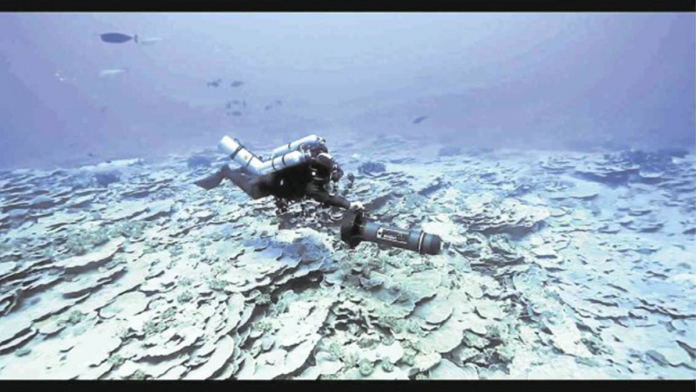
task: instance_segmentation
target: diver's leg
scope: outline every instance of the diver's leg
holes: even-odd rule
[[[229,179],[253,199],[258,199],[270,195],[270,192],[268,188],[268,181],[265,177],[251,176],[242,170],[241,168],[233,170],[226,166],[222,168],[224,176]]]
[[[228,165],[224,165],[219,171],[212,175],[197,181],[194,184],[204,189],[209,190],[218,187],[224,178],[231,180],[235,185],[241,189],[248,195],[254,199],[258,199],[270,195],[271,180],[269,178],[254,176],[247,173],[241,169],[231,170]]]

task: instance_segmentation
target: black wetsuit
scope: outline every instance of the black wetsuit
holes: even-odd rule
[[[195,183],[206,189],[217,187],[224,178],[228,178],[253,199],[257,199],[269,196],[273,196],[280,201],[299,201],[308,197],[327,206],[337,206],[346,209],[350,208],[350,203],[346,198],[336,195],[330,195],[326,188],[330,181],[336,181],[342,176],[343,172],[333,160],[330,161],[312,158],[309,162],[305,163],[262,176],[258,176],[248,173],[241,168],[232,170],[226,165],[222,167],[220,171],[214,175],[199,181]]]

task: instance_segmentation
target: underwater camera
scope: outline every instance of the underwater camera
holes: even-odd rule
[[[363,241],[368,241],[415,251],[421,254],[435,255],[440,253],[441,247],[441,240],[439,236],[431,234],[418,230],[404,230],[390,227],[386,227],[376,223],[367,221],[366,214],[362,211],[357,211],[348,210],[343,217],[341,227],[341,240],[345,242],[352,248],[353,248]]]

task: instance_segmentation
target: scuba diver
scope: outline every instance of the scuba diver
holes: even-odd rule
[[[343,176],[343,171],[328,152],[324,139],[315,135],[311,135],[274,149],[268,158],[264,160],[248,150],[236,139],[232,139],[227,136],[223,137],[219,144],[219,148],[229,155],[231,159],[240,164],[240,168],[232,169],[226,164],[216,173],[194,183],[207,191],[220,185],[223,179],[229,179],[253,199],[258,199],[273,195],[279,213],[286,212],[289,204],[311,198],[326,207],[333,206],[360,211],[364,208],[360,202],[351,202],[341,196],[329,193],[327,187],[332,186],[335,190],[337,181]],[[304,205],[302,211],[304,215]]]
[[[327,187],[333,183],[334,187],[343,174],[342,170],[328,152],[324,139],[314,134],[274,149],[267,159],[263,159],[253,154],[237,140],[224,136],[218,146],[242,167],[235,169],[225,165],[216,173],[194,183],[207,190],[218,187],[225,178],[230,180],[254,200],[270,196],[275,198],[278,213],[285,213],[289,203],[301,201],[309,198],[319,202],[325,206],[336,206],[347,210],[341,221],[341,238],[351,249],[364,241],[411,250],[423,254],[437,255],[441,249],[441,240],[439,236],[427,233],[416,229],[406,230],[385,226],[369,220],[362,204],[356,201],[352,202],[341,196],[330,193]],[[350,188],[355,178],[348,174]],[[302,216],[305,211],[302,205]]]

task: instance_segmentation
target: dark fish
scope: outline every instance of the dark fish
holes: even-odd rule
[[[105,33],[100,35],[102,41],[110,43],[124,43],[133,40],[137,43],[138,42],[138,38],[137,34],[132,36],[127,35],[119,33]]]
[[[423,121],[429,117],[427,116],[422,116],[413,120],[413,124],[419,124]]]
[[[227,103],[225,108],[227,109],[231,109],[232,104],[230,103],[232,102],[229,102]]]
[[[217,79],[215,80],[207,83],[208,88],[209,87],[215,87],[215,88],[219,87],[222,82],[222,79]]]
[[[265,108],[266,111],[270,110],[272,107],[271,105],[267,105]]]
[[[232,103],[237,105],[241,103],[240,102],[239,100],[233,100]]]
[[[243,85],[244,83],[241,81],[235,81],[231,83],[231,87],[238,87]]]
[[[281,105],[282,103],[282,101],[281,100],[276,100],[275,102],[277,105]]]
[[[236,116],[240,116],[243,114],[239,111],[235,111],[231,113],[233,114],[232,115]]]

